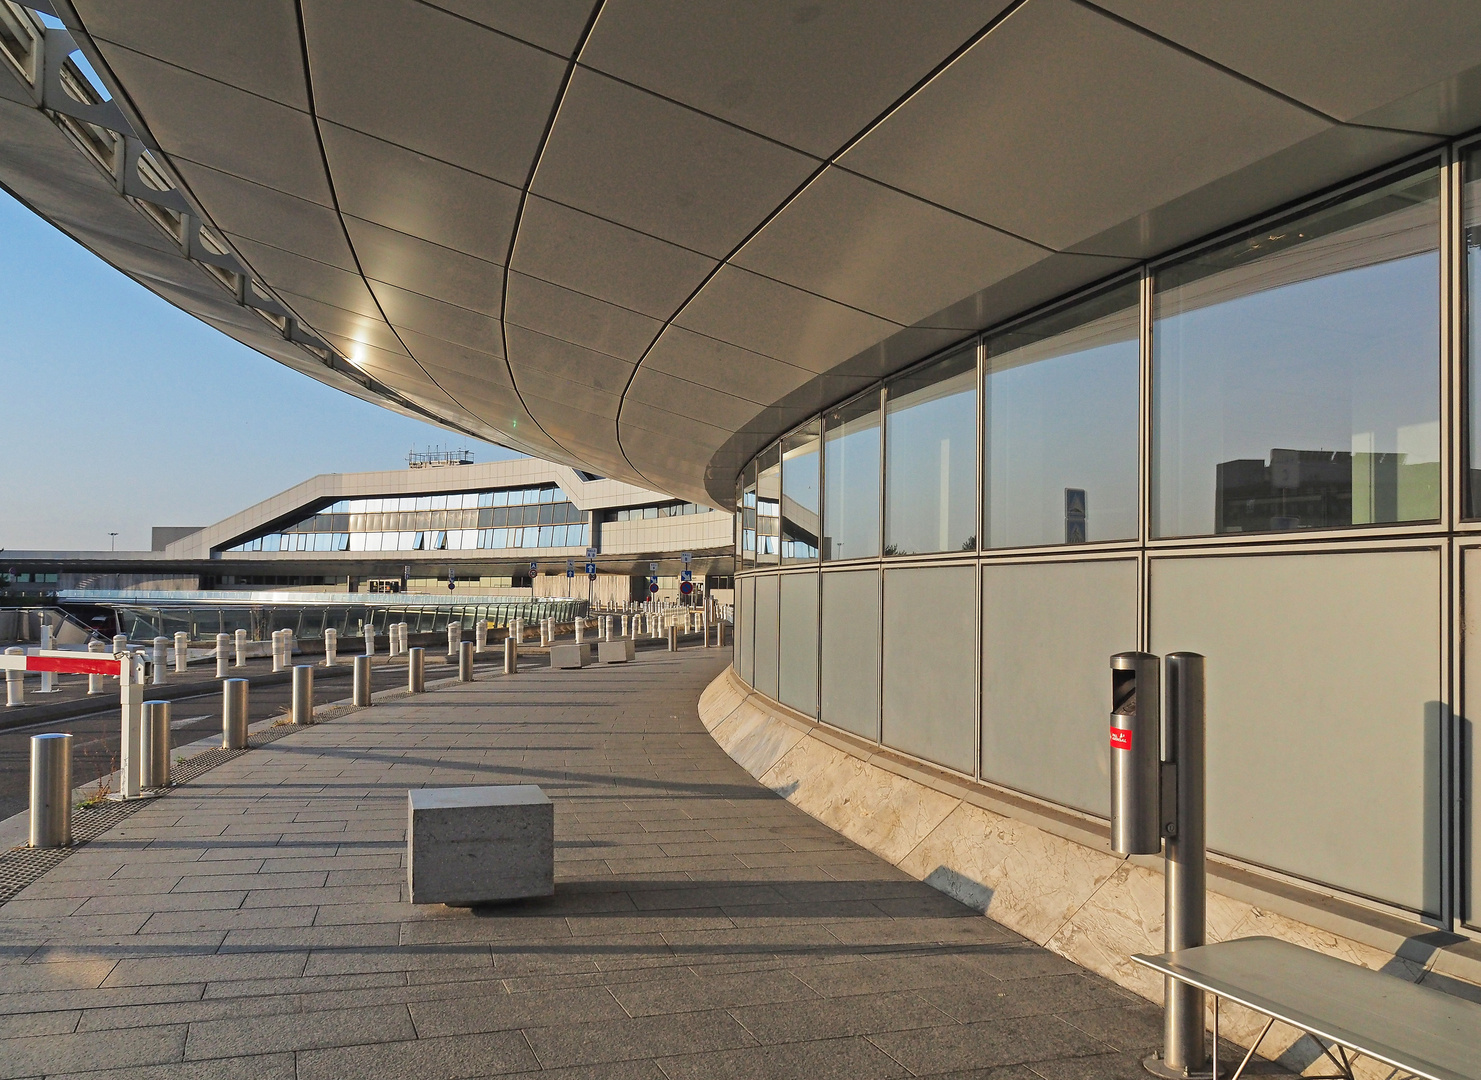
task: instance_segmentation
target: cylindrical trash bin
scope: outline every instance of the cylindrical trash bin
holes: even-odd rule
[[[473,682],[474,654],[474,646],[472,642],[465,641],[459,643],[458,652],[458,677],[460,682]]]
[[[72,734],[50,733],[31,737],[30,817],[29,846],[36,848],[68,847],[72,844],[71,817],[72,791]]]
[[[337,660],[337,631],[334,627],[324,629],[325,667],[335,667]]]
[[[425,689],[425,647],[410,647],[408,651],[408,690],[412,693],[422,693]]]
[[[92,695],[103,693],[105,689],[105,682],[108,676],[100,674],[89,674],[87,694]],[[107,645],[102,640],[94,638],[88,642],[87,649],[88,653],[101,654],[107,652]]]
[[[511,675],[517,672],[517,647],[514,639],[506,637],[504,644],[504,675]]]
[[[313,723],[314,697],[314,667],[310,665],[295,665],[292,672],[291,711],[292,724],[306,726]]]
[[[234,667],[246,667],[246,648],[248,640],[248,633],[246,629],[237,629],[234,633],[234,650],[235,654]]]
[[[153,639],[152,666],[153,664],[152,684],[157,685],[163,684],[166,680],[166,670],[169,639],[162,636],[158,636]]]
[[[166,701],[148,701],[143,703],[142,742],[141,750],[144,774],[141,778],[141,787],[158,789],[170,786],[171,716],[171,703]]]
[[[369,707],[371,703],[371,655],[363,654],[354,657],[353,678],[353,706],[358,707]]]
[[[188,649],[189,635],[184,632],[177,632],[174,636],[175,662],[175,673],[186,673],[188,662]]]
[[[243,678],[231,678],[223,681],[223,749],[245,749],[247,745],[248,713],[249,709],[249,681]]]

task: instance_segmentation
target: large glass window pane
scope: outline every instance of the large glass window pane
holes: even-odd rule
[[[974,345],[898,379],[887,386],[885,468],[885,555],[897,555],[943,551],[973,550],[977,547],[976,349]]]
[[[1197,254],[1157,273],[1154,315],[1154,532],[1160,537],[1340,527],[1437,519],[1439,512],[1439,169],[1429,167]]]
[[[880,400],[877,392],[872,392],[827,414],[824,429],[824,501],[822,555],[823,559],[844,559],[873,557],[879,555],[880,501]]]
[[[1465,427],[1467,444],[1464,516],[1471,519],[1481,517],[1481,306],[1481,227],[1481,146],[1468,152],[1463,161],[1467,293],[1468,297],[1467,355],[1469,395],[1468,409]]]
[[[782,441],[781,551],[783,564],[817,560],[820,507],[819,473],[820,463],[820,421],[816,420]]]
[[[1126,539],[1137,537],[1139,405],[1139,282],[1134,280],[988,338],[986,348],[985,546],[999,548]]]
[[[747,466],[743,475],[740,505],[741,531],[741,566],[748,568],[755,565],[757,519],[756,518],[756,464],[754,460]]]
[[[779,445],[774,445],[758,455],[756,558],[758,565],[775,564],[779,562],[780,536],[781,471],[780,466]],[[653,515],[657,517],[657,507]]]

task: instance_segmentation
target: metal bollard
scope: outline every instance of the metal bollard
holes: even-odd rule
[[[188,660],[188,646],[189,636],[184,632],[177,632],[174,636],[175,660],[175,672],[184,674],[187,670]]]
[[[292,672],[291,713],[292,724],[306,726],[313,723],[314,700],[314,667],[310,665],[295,665]]]
[[[44,651],[50,651],[54,646],[54,633],[48,616],[44,612],[41,616],[40,637],[40,648]],[[59,692],[56,682],[56,675],[52,672],[42,672],[39,693],[48,694]]]
[[[358,707],[368,707],[372,704],[371,697],[371,655],[363,654],[354,657],[353,680],[353,706]]]
[[[579,616],[574,618],[574,640],[578,643],[582,642],[585,626],[585,619]]]
[[[293,665],[293,657],[299,650],[295,631],[288,629],[284,629],[284,662],[285,668]]]
[[[474,638],[472,644],[476,653],[481,654],[485,651],[487,634],[487,618],[478,618],[474,624]]]
[[[425,689],[425,647],[410,647],[408,651],[408,690],[412,693],[423,693]]]
[[[325,654],[324,667],[336,667],[337,657],[337,630],[333,628],[327,628],[324,632],[324,642]]]
[[[105,681],[109,676],[89,673],[87,695],[103,694],[105,688]],[[100,654],[106,652],[107,646],[102,640],[94,639],[89,641],[87,648],[88,653]]]
[[[700,617],[700,625],[703,643],[703,648],[708,649],[711,647],[710,642],[710,625],[708,603],[702,610]]]
[[[234,666],[239,668],[246,666],[246,649],[248,638],[248,633],[246,629],[237,629],[234,633],[234,649],[235,653]]]
[[[24,671],[20,670],[6,669],[6,707],[14,707],[25,706],[25,694]],[[6,655],[25,655],[25,648],[12,646],[5,649]]]
[[[674,652],[678,651],[678,647],[679,631],[676,623],[671,622],[668,627],[667,640],[667,651]]]
[[[249,681],[243,678],[231,678],[223,681],[223,749],[246,749],[247,739],[249,704]]]
[[[128,643],[127,636],[123,634],[118,634],[113,636],[112,643],[112,650],[113,654],[117,655],[128,651]]]
[[[225,678],[228,674],[230,655],[230,637],[224,633],[217,633],[215,641],[216,679]]]
[[[145,701],[143,705],[141,760],[143,767],[140,783],[140,787],[158,789],[170,786],[170,758],[171,704],[166,701]]]
[[[153,639],[153,665],[152,684],[157,685],[163,684],[166,680],[167,651],[170,640],[162,636],[158,636]]]
[[[72,752],[73,738],[71,734],[52,733],[33,736],[31,741],[30,814],[29,845],[34,848],[69,847],[72,843],[71,816],[72,794]]]
[[[512,638],[506,637],[504,644],[504,675],[511,675],[517,673],[517,645]]]
[[[473,682],[474,650],[473,642],[459,642],[458,655],[458,677],[460,682]]]

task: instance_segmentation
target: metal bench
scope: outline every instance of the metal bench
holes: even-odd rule
[[[1338,1070],[1334,1076],[1312,1080],[1353,1080],[1353,1062],[1362,1055],[1428,1080],[1481,1080],[1481,1005],[1273,938],[1250,937],[1158,955],[1133,955],[1133,961],[1214,996],[1214,1047],[1218,1048],[1219,998],[1227,999],[1271,1018],[1228,1080],[1238,1080],[1276,1020],[1309,1033]],[[1218,1080],[1218,1062],[1215,1054],[1213,1077]]]

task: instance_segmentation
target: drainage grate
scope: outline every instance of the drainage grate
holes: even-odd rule
[[[75,808],[73,814],[73,846],[66,848],[43,848],[17,847],[0,854],[0,905],[5,904],[64,860],[77,849],[106,832],[151,801],[146,799],[123,802],[106,801],[95,805]],[[183,761],[171,768],[173,785],[181,785],[227,761],[286,736],[296,730],[291,725],[269,728],[250,735],[248,749],[212,748]]]

